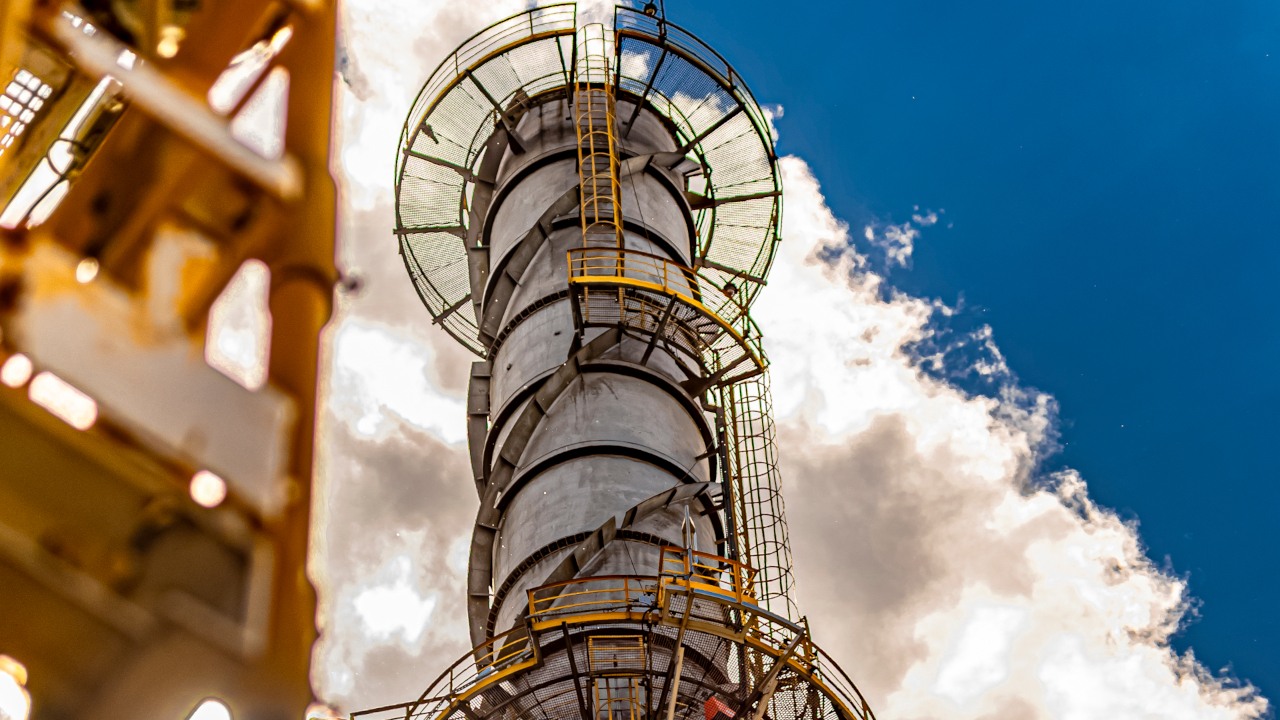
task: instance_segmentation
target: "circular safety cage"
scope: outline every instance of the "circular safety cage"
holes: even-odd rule
[[[396,233],[407,270],[436,323],[482,358],[488,352],[475,318],[469,250],[484,241],[471,226],[470,205],[487,141],[508,118],[509,109],[572,96],[575,79],[576,5],[568,3],[537,8],[501,21],[473,36],[441,63],[418,94],[403,130],[396,166]],[[706,308],[722,317],[740,318],[756,297],[774,256],[781,213],[781,182],[767,118],[739,76],[723,58],[695,36],[658,17],[619,6],[615,14],[610,61],[611,85],[617,96],[660,115],[671,128],[683,154],[696,169],[688,178],[687,196],[697,238],[692,271],[700,288],[722,290],[723,305]],[[715,347],[713,337],[699,342]]]

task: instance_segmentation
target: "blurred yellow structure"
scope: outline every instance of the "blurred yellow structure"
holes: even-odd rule
[[[330,314],[334,282],[335,189],[329,171],[336,7],[325,0],[0,0],[0,357],[0,652],[22,674],[33,720],[187,717],[208,698],[220,699],[236,720],[300,718],[312,697],[308,679],[316,600],[306,575],[319,339]]]

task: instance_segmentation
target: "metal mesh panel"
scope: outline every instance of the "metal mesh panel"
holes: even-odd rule
[[[739,77],[721,57],[695,37],[668,22],[620,7],[616,16],[619,88],[647,99],[656,110],[672,122],[681,141],[692,144],[692,152],[705,165],[707,206],[694,210],[701,259],[729,269],[715,278],[724,283],[731,277],[741,292],[738,300],[745,308],[754,300],[774,255],[781,210],[780,183],[767,120]]]
[[[672,704],[675,718],[692,720],[720,712],[744,719],[758,702],[771,720],[870,720],[874,717],[853,685],[808,638],[806,629],[746,605],[682,589],[678,583],[668,586],[661,610],[606,620],[594,612],[558,617],[543,631],[531,626],[536,654],[513,654],[507,661],[488,664],[476,660],[495,656],[485,645],[456,663],[417,701],[353,715],[372,719],[443,720],[559,720],[584,717],[611,720],[663,716]],[[776,690],[770,695],[767,679],[771,671],[776,675]],[[677,663],[677,648],[683,649],[683,660]],[[657,580],[636,576],[636,582]]]
[[[418,95],[401,135],[401,154],[397,161],[397,232],[407,268],[419,294],[436,321],[474,353],[485,355],[470,302],[470,277],[465,240],[470,178],[501,115],[524,98],[567,84],[576,20],[574,5],[566,4],[531,10],[498,23],[473,36],[439,66]]]
[[[728,64],[693,36],[676,27],[620,7],[615,24],[616,44],[615,76],[622,91],[644,96],[653,108],[672,122],[682,142],[694,141],[692,151],[707,169],[706,205],[694,211],[702,273],[717,287],[734,284],[737,304],[744,308],[754,300],[774,255],[781,204],[777,168],[766,120],[753,98]],[[397,231],[443,228],[464,229],[467,224],[468,171],[474,170],[486,141],[498,126],[500,109],[548,90],[573,85],[573,33],[576,20],[572,6],[562,5],[532,10],[499,23],[475,35],[441,64],[420,92],[402,134],[403,153],[397,164]],[[485,355],[472,310],[463,306],[471,294],[465,244],[455,235],[427,233],[415,240],[402,239],[401,248],[418,291],[437,321],[475,353]]]
[[[756,585],[759,602],[771,612],[793,620],[800,617],[793,597],[794,578],[785,509],[780,487],[781,477],[777,465],[777,452],[768,376],[762,374],[721,389],[721,402],[726,411],[729,436],[729,468],[733,484],[735,507],[735,528],[738,538],[740,557],[757,571]]]

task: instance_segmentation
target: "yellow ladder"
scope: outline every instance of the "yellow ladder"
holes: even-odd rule
[[[575,132],[577,136],[580,185],[580,216],[584,246],[623,246],[620,192],[615,127],[615,103],[604,26],[588,25],[579,32],[573,99]]]
[[[646,652],[644,638],[638,635],[598,635],[588,638],[588,668],[593,678],[593,684],[596,720],[642,720],[642,693],[639,682],[641,676],[646,670]]]

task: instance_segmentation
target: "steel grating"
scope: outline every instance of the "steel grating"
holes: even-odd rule
[[[439,325],[475,354],[486,355],[469,300],[471,294],[466,237],[473,172],[490,136],[501,126],[500,107],[504,112],[523,98],[565,85],[569,80],[568,66],[576,27],[576,7],[571,3],[531,10],[498,23],[476,34],[442,62],[421,90],[402,132],[396,174],[396,229],[405,264],[418,293]]]
[[[438,324],[477,355],[487,356],[472,306],[466,239],[474,175],[489,137],[502,126],[500,112],[550,91],[571,92],[574,81],[576,8],[570,3],[531,10],[494,25],[472,37],[438,67],[419,93],[401,136],[401,153],[397,160],[396,229],[406,266],[419,294]],[[781,187],[767,119],[739,77],[721,57],[692,35],[675,26],[625,8],[618,8],[614,28],[615,57],[610,59],[619,92],[647,100],[647,106],[667,119],[705,172],[706,186],[694,194],[698,273],[709,287],[734,289],[743,310],[755,299],[774,256],[781,213]]]
[[[737,581],[723,579],[720,591],[699,590],[705,583],[685,581],[678,574],[584,578],[569,584],[587,589],[569,591],[577,611],[534,611],[526,625],[489,641],[454,664],[417,701],[354,714],[370,720],[480,720],[516,718],[523,720],[558,720],[604,716],[596,691],[602,678],[617,680],[610,688],[612,708],[632,706],[636,717],[658,717],[661,701],[675,695],[676,720],[700,718],[708,707],[724,707],[743,719],[756,703],[763,703],[770,720],[874,720],[874,716],[852,683],[809,639],[805,628],[760,609],[750,598],[733,589]],[[732,561],[698,553],[710,566],[737,567]],[[764,691],[768,675],[776,667],[777,690],[771,695]],[[643,588],[659,587],[656,598],[645,602]],[[609,583],[630,583],[627,592]],[[545,587],[559,594],[564,583]],[[676,663],[677,647],[683,650],[683,662]],[[682,553],[676,547],[663,552]],[[698,577],[710,580],[701,570]]]

